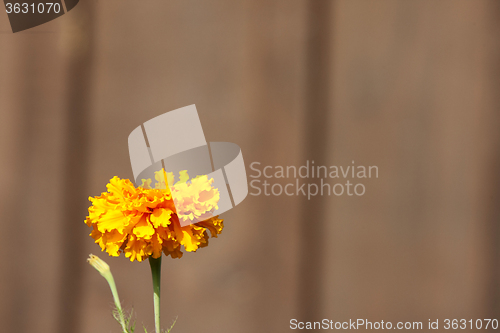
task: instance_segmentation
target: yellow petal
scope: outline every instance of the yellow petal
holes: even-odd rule
[[[128,221],[121,211],[114,210],[110,210],[105,213],[100,219],[98,226],[99,231],[102,232],[114,230],[118,230],[121,234],[127,224],[128,226]]]
[[[158,228],[159,226],[163,227],[167,227],[170,223],[170,219],[173,212],[172,210],[168,209],[160,208],[158,208],[153,210],[152,214],[150,216],[150,220],[154,227],[154,228]]]

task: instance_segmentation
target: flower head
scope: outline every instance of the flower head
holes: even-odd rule
[[[135,187],[130,180],[113,177],[107,186],[107,191],[97,197],[89,198],[93,205],[89,209],[89,215],[86,219],[86,224],[93,229],[90,235],[101,248],[112,256],[119,256],[122,251],[132,261],[141,261],[148,257],[159,258],[162,252],[174,258],[180,258],[183,254],[181,250],[182,245],[186,251],[192,252],[208,245],[209,231],[212,237],[216,237],[223,230],[223,220],[212,216],[212,212],[217,209],[217,203],[219,199],[219,191],[212,186],[213,180],[205,176],[199,176],[190,180],[186,171],[180,172],[180,180],[172,186],[167,186],[175,181],[172,173],[166,173],[163,169],[155,173],[155,188],[151,188],[152,180],[143,178],[141,187]],[[201,222],[180,226],[195,221]]]

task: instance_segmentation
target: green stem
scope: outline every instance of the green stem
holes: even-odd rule
[[[128,333],[126,326],[124,315],[119,298],[115,282],[113,277],[110,271],[108,271],[101,274],[104,276],[108,283],[110,287],[112,294],[118,313],[120,325],[121,325],[124,333]]]
[[[149,260],[151,268],[153,284],[154,298],[154,304],[155,326],[155,333],[161,333],[160,328],[160,295],[161,273],[161,261],[162,257],[155,259],[150,256]]]
[[[106,280],[109,284],[118,314],[117,318],[115,311],[113,314],[114,318],[117,319],[122,327],[124,333],[128,333],[127,326],[124,315],[119,298],[115,282],[109,266],[105,261],[94,255],[90,254],[87,260],[91,266],[93,266]]]

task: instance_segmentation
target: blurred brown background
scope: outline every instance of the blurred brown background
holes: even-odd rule
[[[247,167],[256,160],[264,165],[303,165],[307,159],[326,165],[378,165],[380,178],[366,181],[367,193],[361,197],[319,197],[309,201],[301,197],[248,196],[241,205],[224,215],[226,228],[221,236],[199,252],[163,261],[162,320],[165,328],[178,316],[173,332],[288,332],[290,319],[309,321],[327,318],[339,321],[362,318],[374,321],[423,321],[450,318],[500,318],[500,112],[500,1],[486,1],[250,0],[176,1],[87,0],[59,19],[25,32],[11,34],[6,15],[0,15],[0,321],[3,332],[85,333],[119,332],[119,325],[111,318],[112,298],[105,280],[85,262],[89,253],[99,253],[84,222],[89,195],[100,195],[110,177],[132,178],[127,145],[128,134],[141,123],[159,114],[196,103],[208,141],[228,141],[240,144]],[[124,306],[136,310],[138,324],[153,328],[152,288],[149,265],[101,255],[111,265]]]

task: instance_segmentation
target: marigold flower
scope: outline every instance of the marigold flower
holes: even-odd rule
[[[192,179],[188,183],[189,177],[186,171],[180,172],[180,180],[171,187],[167,186],[175,181],[172,173],[166,173],[163,169],[155,173],[156,184],[155,188],[151,188],[151,179],[142,179],[143,185],[136,188],[130,180],[113,177],[107,185],[107,191],[97,197],[89,198],[92,203],[85,223],[94,230],[89,234],[101,248],[111,256],[119,256],[122,251],[132,261],[141,261],[149,257],[160,258],[162,252],[173,258],[178,258],[182,257],[181,245],[186,251],[193,252],[200,248],[208,245],[208,229],[212,237],[216,237],[223,230],[223,220],[211,214],[217,207],[219,196],[219,190],[212,187],[213,179],[209,180],[207,176],[199,176]],[[193,221],[203,221],[184,226],[180,225]]]

